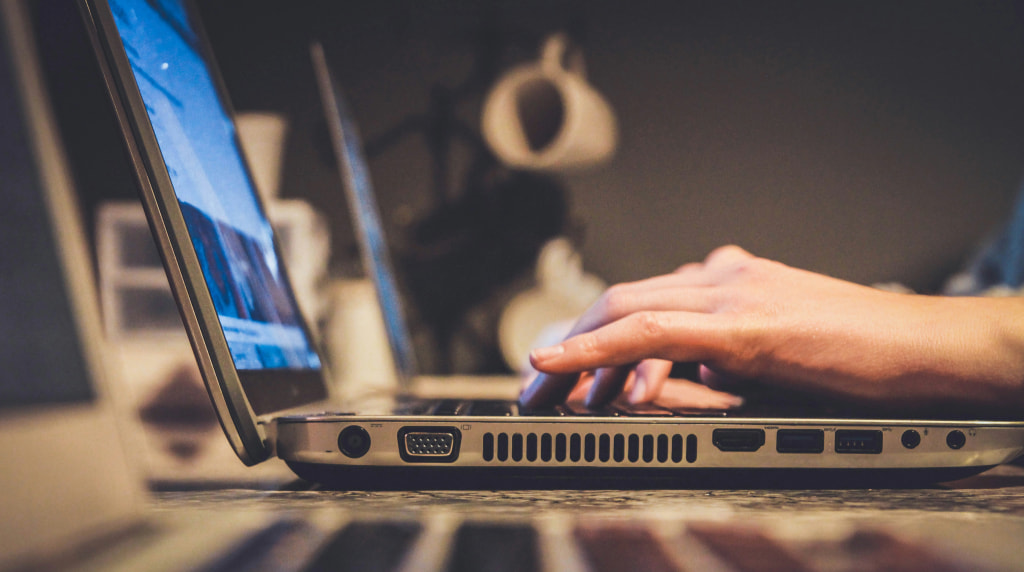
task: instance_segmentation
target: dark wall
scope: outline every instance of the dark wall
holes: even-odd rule
[[[590,78],[615,107],[621,124],[621,147],[613,162],[594,171],[565,177],[573,217],[584,226],[585,265],[612,282],[668,271],[722,243],[738,243],[759,254],[861,282],[900,280],[920,289],[933,288],[1009,210],[1024,166],[1024,32],[1011,4],[1003,2],[652,2],[479,2],[475,1],[279,2],[225,1],[205,3],[201,9],[237,108],[285,110],[296,122],[285,174],[286,194],[311,198],[340,223],[347,219],[330,166],[312,147],[320,114],[305,46],[311,36],[323,38],[368,139],[427,107],[432,86],[456,86],[472,72],[481,29],[503,41],[502,66],[529,59],[546,32],[568,27],[584,45]],[[429,158],[423,139],[409,136],[372,159],[371,165],[388,221],[401,233],[402,224],[426,215],[436,203],[431,191]],[[457,110],[468,123],[478,126],[479,97],[467,97]],[[346,225],[338,225],[336,247],[344,253],[351,241]]]

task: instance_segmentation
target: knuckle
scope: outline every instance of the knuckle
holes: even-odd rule
[[[731,259],[735,258],[739,255],[746,254],[746,251],[740,247],[734,244],[719,246],[711,251],[705,259],[709,262],[713,262],[722,259]]]
[[[576,338],[577,345],[579,350],[583,355],[590,356],[599,352],[601,344],[597,336],[591,332],[586,334],[582,334]]]
[[[737,261],[731,265],[733,272],[739,275],[749,275],[754,274],[759,270],[760,266],[757,259],[745,260]]]
[[[744,252],[742,248],[735,244],[727,244],[729,245],[724,245],[715,249],[715,251],[720,253],[729,255]]]
[[[760,280],[770,275],[777,263],[767,259],[755,257],[733,260],[729,265],[729,271],[735,280]]]
[[[659,340],[666,332],[666,327],[662,314],[657,312],[647,311],[637,313],[636,317],[641,335],[650,340]]]
[[[681,265],[673,271],[673,274],[680,274],[693,272],[698,271],[702,269],[704,265],[698,262],[692,262]]]
[[[602,295],[601,302],[603,313],[608,316],[613,317],[618,317],[628,313],[633,297],[623,285],[614,285],[607,289]]]

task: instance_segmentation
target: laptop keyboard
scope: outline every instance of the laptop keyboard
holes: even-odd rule
[[[395,412],[402,415],[459,416],[476,416],[501,417],[505,416],[606,417],[664,417],[727,416],[730,412],[723,410],[669,409],[650,403],[631,404],[624,400],[618,400],[600,408],[591,409],[580,403],[567,403],[548,408],[526,409],[513,400],[479,400],[439,399],[437,400],[414,400],[402,404]]]
[[[478,417],[482,416],[511,417],[519,416],[568,417],[644,417],[665,418],[669,417],[798,418],[818,418],[822,417],[876,419],[902,416],[896,413],[874,408],[868,408],[847,404],[824,403],[806,400],[781,401],[770,396],[752,396],[741,409],[714,409],[668,408],[655,403],[632,404],[622,397],[602,407],[589,408],[580,402],[568,402],[550,407],[527,409],[514,400],[476,399],[424,399],[411,397],[400,403],[394,413],[401,415],[456,416]],[[934,415],[937,419],[963,418],[954,416]]]

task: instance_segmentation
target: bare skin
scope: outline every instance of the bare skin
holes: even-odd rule
[[[748,385],[808,393],[844,401],[891,406],[955,406],[970,409],[1024,411],[1024,298],[953,298],[890,293],[809,272],[755,256],[734,245],[714,250],[703,262],[684,265],[671,274],[611,287],[583,316],[563,343],[533,351],[530,362],[541,374],[523,391],[519,402],[534,408],[577,398],[594,407],[624,394],[634,403],[652,400],[675,406],[726,408],[742,404],[741,390]],[[673,362],[700,362],[700,382],[667,379]]]

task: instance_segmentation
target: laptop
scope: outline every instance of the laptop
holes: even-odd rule
[[[873,486],[881,482],[943,481],[975,473],[1016,458],[1024,449],[1024,423],[1018,421],[864,416],[825,411],[793,417],[771,412],[674,411],[652,406],[614,405],[596,412],[566,406],[531,412],[505,400],[421,399],[409,394],[381,395],[358,403],[333,400],[324,363],[296,304],[272,230],[239,147],[231,109],[193,6],[178,0],[83,0],[83,8],[138,180],[141,197],[205,383],[225,433],[239,458],[250,466],[277,455],[300,477],[340,488],[385,487],[625,487],[751,484]],[[327,104],[340,167],[354,197],[369,180],[357,137],[323,61],[318,72]],[[382,289],[384,298],[398,295]]]
[[[363,268],[373,285],[393,365],[395,379],[401,392],[422,395],[475,395],[509,399],[515,396],[522,380],[519,375],[427,375],[419,371],[411,333],[397,279],[390,249],[385,234],[375,191],[364,155],[356,123],[327,63],[322,44],[315,42],[310,47],[311,59],[327,122],[344,193],[344,198],[348,205]],[[364,388],[348,388],[353,395],[375,390],[375,385],[366,383]]]
[[[486,552],[476,546],[487,541],[525,551],[523,558],[540,570],[554,570],[555,564],[542,569],[538,545],[542,537],[530,522],[504,523],[497,530],[492,523],[469,523],[455,515],[431,513],[425,517],[389,513],[353,514],[350,507],[334,502],[331,510],[237,502],[252,491],[214,503],[190,498],[183,508],[164,504],[154,512],[144,478],[122,445],[123,429],[103,362],[103,334],[89,248],[38,63],[28,0],[0,0],[0,183],[0,401],[0,571],[151,572],[269,570],[440,570],[445,562],[471,559]]]

